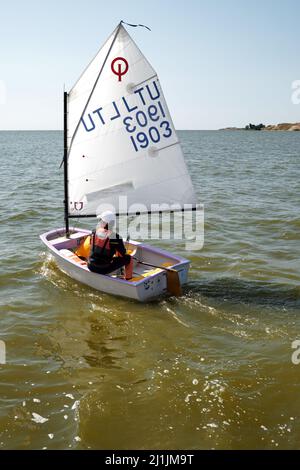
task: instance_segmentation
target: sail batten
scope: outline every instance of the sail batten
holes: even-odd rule
[[[118,214],[120,207],[120,198],[126,197],[128,206],[140,203],[149,211],[152,204],[196,204],[196,199],[192,183],[184,161],[182,149],[169,112],[157,74],[125,29],[120,23],[70,91],[68,105],[68,147],[69,217],[96,215],[104,204],[110,204]]]
[[[135,84],[134,88],[136,88],[136,87],[141,85],[157,77],[157,74],[156,74],[154,75],[153,75],[150,77],[137,84]]]

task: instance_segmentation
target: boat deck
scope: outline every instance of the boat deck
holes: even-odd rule
[[[172,267],[177,261],[163,255],[161,255],[154,260],[152,251],[149,259],[149,254],[146,248],[138,242],[128,241],[124,241],[125,246],[129,253],[133,253],[139,259],[134,261],[133,278],[126,282],[136,282],[163,271],[162,267]],[[87,234],[86,232],[77,232],[71,234],[69,238],[63,235],[49,240],[52,246],[56,248],[63,257],[79,265],[83,269],[88,270],[87,264],[87,260],[76,255],[76,250],[81,242],[86,238]],[[120,269],[106,275],[112,278],[116,278],[123,279],[123,275],[120,274]],[[151,264],[158,266],[158,267],[144,265],[147,261]],[[144,262],[142,264],[137,260]]]
[[[84,245],[87,236],[91,235],[91,231],[83,229],[79,229],[73,228],[70,237],[65,237],[65,229],[57,229],[44,233],[40,237],[54,257],[60,269],[71,278],[97,290],[105,293],[133,299],[143,302],[151,301],[170,292],[168,289],[168,277],[165,268],[171,267],[178,272],[178,278],[181,285],[184,285],[187,281],[189,266],[189,261],[177,255],[170,253],[159,248],[132,240],[128,241],[124,240],[127,252],[134,256],[134,264],[133,269],[134,277],[130,280],[125,280],[120,271],[118,270],[106,275],[96,274],[89,270],[87,264],[87,260],[80,255],[86,256],[89,250],[89,244]],[[77,256],[77,249],[80,256]]]

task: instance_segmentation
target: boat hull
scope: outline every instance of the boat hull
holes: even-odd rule
[[[183,286],[187,281],[190,262],[181,257],[151,246],[134,241],[125,242],[130,249],[136,250],[136,256],[142,263],[135,261],[134,272],[134,276],[132,280],[128,281],[120,278],[114,273],[107,275],[103,275],[91,272],[87,267],[86,263],[83,262],[73,254],[74,250],[91,231],[79,229],[73,229],[70,238],[66,238],[64,229],[57,229],[45,233],[39,236],[54,258],[60,270],[73,279],[90,287],[99,291],[112,295],[130,298],[142,302],[150,301],[167,294],[167,275],[165,269],[154,269],[143,264],[148,263],[157,266],[165,265],[178,271],[180,282]]]

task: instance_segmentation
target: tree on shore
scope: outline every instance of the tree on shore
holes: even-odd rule
[[[265,125],[261,123],[257,125],[249,123],[250,124],[245,126],[245,130],[259,130],[259,131],[264,128],[265,128]]]

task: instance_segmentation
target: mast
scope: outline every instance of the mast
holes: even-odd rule
[[[68,199],[69,201],[68,194],[68,160],[67,137],[67,120],[68,108],[67,110],[68,93],[64,91],[64,154],[63,158],[64,166],[64,214],[65,222],[66,236],[69,237],[69,226],[68,203]]]

